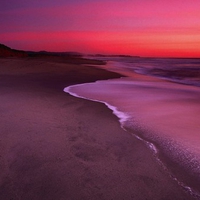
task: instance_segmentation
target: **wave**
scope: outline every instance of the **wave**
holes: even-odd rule
[[[64,91],[65,92],[75,97],[93,101],[105,104],[111,111],[112,109],[113,114],[117,116],[119,120],[122,129],[123,129],[126,131],[131,130],[129,129],[132,125],[134,130],[137,126],[136,123],[131,123],[133,122],[133,118],[132,117],[129,113],[120,111],[117,107],[112,105],[109,103],[108,102],[97,99],[91,98],[78,94],[78,92],[74,92],[73,89],[79,88],[83,86],[89,86],[89,88],[91,84],[89,83],[85,83],[83,84],[73,85],[65,88]],[[147,139],[147,137],[143,137],[134,133],[132,133],[133,136],[144,143],[146,145],[147,145],[154,155],[157,161],[168,174],[171,178],[177,182],[184,190],[194,197],[198,199],[200,198],[200,194],[194,189],[178,179],[170,170],[162,160],[160,157],[160,151],[156,144],[150,140]],[[102,81],[97,81],[98,83]]]
[[[76,97],[98,102],[105,104],[118,118],[122,128],[127,131],[138,130],[138,134],[132,133],[134,137],[144,142],[154,154],[157,161],[169,175],[173,179],[185,190],[193,196],[200,200],[200,187],[198,186],[200,181],[200,153],[199,148],[200,134],[199,136],[200,125],[199,121],[200,117],[200,101],[199,103],[200,95],[200,80],[200,76],[199,72],[200,68],[200,59],[174,59],[140,58],[109,58],[103,57],[104,61],[107,61],[107,65],[99,67],[109,71],[113,71],[121,74],[127,76],[126,78],[108,80],[106,81],[97,81],[94,83],[88,83],[70,86],[64,89],[64,91]],[[183,169],[179,170],[180,166]]]

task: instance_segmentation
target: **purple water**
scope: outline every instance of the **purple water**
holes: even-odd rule
[[[181,186],[200,199],[198,180],[200,185],[200,86],[200,59],[162,59],[138,58],[104,57],[100,59],[106,60],[108,64],[101,68],[120,73],[127,76],[123,78],[96,82],[71,86],[64,89],[64,91],[69,93],[74,96],[104,103],[117,115],[120,120],[121,126],[125,129],[140,130],[140,135],[134,135],[139,139],[144,141],[150,148],[161,164]],[[192,175],[195,181],[191,177],[191,181],[184,179],[180,180],[182,176],[178,177],[174,174],[170,172],[170,167],[159,155],[160,151],[169,158],[181,168],[185,170]]]

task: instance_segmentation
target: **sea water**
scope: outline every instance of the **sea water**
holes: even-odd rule
[[[101,67],[119,73],[126,76],[121,78],[76,85],[65,88],[65,92],[67,92],[74,96],[91,100],[105,103],[118,117],[122,127],[127,130],[139,130],[137,135],[133,135],[146,143],[155,155],[158,161],[181,186],[200,200],[199,184],[200,186],[200,86],[200,59],[176,59],[121,57],[101,57],[97,59],[107,60],[107,65]],[[170,169],[170,165],[160,155],[164,155],[176,165],[185,173],[190,174],[194,178],[189,178],[183,174],[179,176],[176,170]]]

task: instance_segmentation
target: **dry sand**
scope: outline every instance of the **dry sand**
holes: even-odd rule
[[[7,200],[62,200],[112,200],[139,200],[150,199],[175,200],[193,199],[190,195],[184,192],[181,187],[177,185],[159,165],[149,149],[140,141],[135,138],[128,132],[122,130],[116,117],[102,104],[73,97],[63,92],[64,87],[73,84],[118,77],[117,74],[92,67],[85,67],[72,60],[68,63],[62,59],[36,58],[1,58],[0,63],[0,141],[0,200]]]

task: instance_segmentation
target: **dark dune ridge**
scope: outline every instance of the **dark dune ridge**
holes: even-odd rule
[[[6,46],[2,44],[0,44],[0,57],[26,57],[29,55],[24,51],[12,49],[11,48]]]
[[[28,57],[26,58],[0,58],[0,84],[1,102],[0,107],[1,115],[0,125],[1,129],[0,162],[1,169],[0,176],[0,199],[6,200],[15,199],[51,200],[62,199],[78,200],[99,199],[127,199],[166,199],[187,200],[193,198],[179,187],[159,165],[151,152],[143,143],[135,138],[128,132],[122,130],[116,117],[102,104],[75,98],[63,92],[64,86],[104,79],[117,78],[121,75],[81,64],[99,64],[98,61],[91,61],[80,58],[72,58],[68,60],[62,57],[54,58]]]

